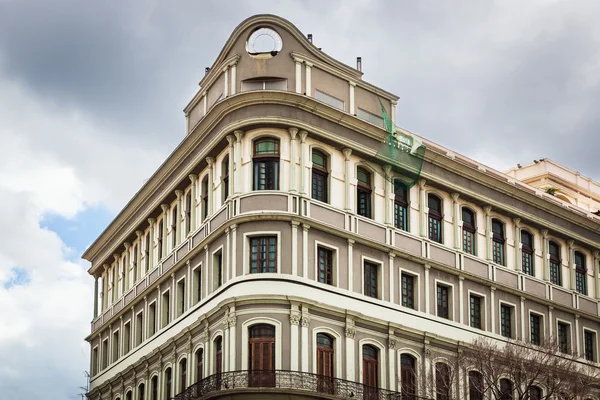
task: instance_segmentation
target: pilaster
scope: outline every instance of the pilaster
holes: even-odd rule
[[[296,192],[297,188],[296,173],[297,166],[296,164],[297,144],[296,137],[298,132],[297,128],[292,127],[287,129],[290,135],[290,175],[289,192]]]
[[[173,251],[177,245],[182,241],[181,237],[185,238],[184,232],[181,228],[181,217],[183,213],[183,191],[177,189],[175,192],[177,199],[177,205],[175,217],[176,219],[175,224],[176,228],[175,237],[173,240],[174,245],[173,246]]]
[[[234,192],[234,180],[235,182],[234,173],[234,164],[235,150],[234,152],[235,140],[236,140],[234,135],[227,135],[226,138],[228,142],[229,146],[228,170],[229,175],[227,193],[231,196]],[[224,202],[227,199],[223,199]]]
[[[191,184],[190,191],[191,191],[190,195],[191,199],[190,204],[190,220],[189,225],[190,227],[189,232],[186,232],[187,236],[194,232],[197,226],[196,212],[197,200],[196,190],[197,186],[197,182],[198,176],[195,174],[191,174],[187,177],[189,177]],[[186,206],[187,208],[187,203]]]
[[[304,130],[299,132],[301,143],[301,152],[300,150],[301,158],[301,163],[300,186],[300,194],[305,196],[306,192],[306,173],[307,163],[308,159],[306,150],[306,140],[308,132]]]
[[[166,204],[162,204],[161,207],[163,211],[162,229],[161,238],[162,246],[161,253],[161,257],[156,261],[160,262],[163,257],[167,254],[167,228],[168,214],[169,206]]]
[[[461,227],[459,223],[461,220],[459,205],[458,201],[459,197],[459,193],[452,193],[451,195],[453,202],[453,222],[454,244],[454,248],[459,251],[462,247],[461,244],[461,234],[460,229]]]
[[[213,188],[214,184],[214,175],[215,159],[212,157],[207,157],[206,159],[208,166],[209,170],[208,175],[208,214],[212,216],[214,211],[214,192]]]
[[[350,162],[350,157],[352,153],[352,149],[346,148],[342,150],[345,160],[345,211],[351,211],[350,198],[350,181],[351,177]]]
[[[146,249],[148,260],[148,270],[152,270],[154,266],[154,236],[155,224],[156,220],[153,218],[149,218],[148,221],[149,226],[149,230],[148,239],[146,245]]]
[[[355,362],[355,339],[356,329],[355,324],[353,319],[347,316],[346,319],[345,331],[346,359],[346,370],[345,379],[351,381],[356,381]]]
[[[299,327],[301,316],[297,303],[292,302],[290,312],[290,326],[291,330],[290,337],[291,341],[290,346],[290,369],[293,371],[299,371]]]
[[[485,206],[483,209],[485,214],[486,226],[485,224],[486,234],[486,256],[488,261],[493,261],[492,233],[492,223],[491,212],[492,206]]]
[[[242,153],[242,137],[244,132],[240,130],[235,130],[234,133],[236,139],[234,152],[235,158],[235,176],[234,180],[235,194],[240,194],[242,189],[241,186]]]
[[[426,179],[420,179],[417,181],[419,188],[419,205],[420,237],[427,237],[427,228],[428,226],[426,216],[426,212],[425,210],[427,206],[425,193],[425,189]]]

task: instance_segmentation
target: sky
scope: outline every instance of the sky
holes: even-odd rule
[[[93,300],[93,280],[86,272],[90,266],[79,257],[184,137],[185,121],[182,110],[195,93],[206,66],[211,65],[235,27],[244,19],[258,13],[273,13],[288,19],[304,33],[312,33],[316,45],[335,58],[352,66],[361,55],[365,80],[400,96],[397,125],[501,171],[545,156],[600,181],[599,141],[600,117],[600,1],[558,0],[389,1],[345,0],[252,1],[66,0],[0,0],[0,339],[0,400],[80,399],[89,366],[89,347],[83,338],[89,334]]]

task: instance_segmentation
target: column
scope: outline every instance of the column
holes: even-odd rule
[[[305,80],[306,86],[305,91],[307,96],[311,96],[312,98],[311,79],[311,68],[314,64],[305,61],[305,73],[306,75]]]
[[[205,92],[202,94],[203,100],[203,114],[206,115],[207,111],[207,92]]]
[[[123,319],[123,315],[121,315],[119,316],[120,324],[120,328],[119,333],[120,331],[119,340],[119,346],[120,350],[119,353],[119,357],[123,356],[124,354],[124,338]]]
[[[291,221],[292,231],[291,246],[292,268],[292,276],[298,276],[298,253],[297,255],[298,247],[298,225],[301,224],[297,221]]]
[[[580,346],[581,348],[580,339],[580,334],[579,323],[580,315],[576,314],[575,317],[575,344],[576,342],[575,351],[577,355],[582,354],[581,351]]]
[[[148,326],[148,305],[147,296],[142,297],[144,301],[143,318],[142,337],[142,341],[146,340],[148,336],[147,330]]]
[[[355,344],[354,337],[355,339],[356,330],[355,325],[353,319],[346,317],[345,337],[346,351],[346,370],[345,379],[351,381],[356,381],[355,366]]]
[[[226,372],[230,371],[229,366],[229,361],[230,359],[228,354],[230,349],[229,336],[229,322],[228,324],[229,316],[229,311],[226,307],[225,314],[223,320],[224,329],[223,330],[223,340],[222,344],[225,356],[223,358],[222,363],[223,367],[223,371]]]
[[[176,230],[176,236],[174,240],[174,246],[173,250],[183,240],[180,238],[185,237],[182,227],[181,229],[181,217],[183,213],[183,191],[177,189],[175,192],[177,199],[177,204],[176,202],[177,207],[176,209],[177,213],[175,214],[176,222],[175,220]]]
[[[521,296],[520,299],[520,315],[521,319],[520,323],[521,327],[520,332],[521,330],[520,340],[524,341],[526,340],[525,331],[525,320],[526,322],[525,315],[525,297]]]
[[[425,210],[427,206],[426,202],[425,189],[424,189],[426,181],[425,179],[419,179],[417,182],[419,186],[419,205],[420,237],[427,237],[427,228],[428,226],[426,216],[426,212]]]
[[[148,268],[149,270],[153,269],[154,265],[154,257],[153,253],[154,249],[154,225],[156,221],[154,218],[149,218],[148,221],[150,227],[149,231],[148,238],[146,245],[146,248],[148,260]]]
[[[301,349],[302,356],[301,357],[301,372],[309,372],[309,367],[308,362],[309,356],[308,352],[309,340],[309,333],[310,317],[308,311],[308,305],[304,304],[302,306],[301,329],[301,338],[302,342]]]
[[[496,306],[495,301],[495,292],[496,288],[492,285],[490,288],[490,307],[491,327],[491,332],[495,334],[495,324],[496,320],[495,315]]]
[[[390,210],[394,208],[391,207],[392,203],[390,196],[393,192],[390,188],[392,180],[391,177],[391,167],[392,166],[388,165],[383,166],[384,174],[384,195],[385,203],[384,201],[385,209],[384,207],[385,217],[385,224],[392,224],[391,214]]]
[[[397,382],[396,378],[395,367],[396,362],[395,351],[396,339],[395,341],[394,333],[391,328],[388,333],[388,354],[389,378],[388,389],[392,391],[397,391],[396,382]]]
[[[167,221],[169,206],[165,204],[162,204],[161,207],[163,211],[162,228],[161,236],[162,246],[162,256],[161,258],[165,256],[167,253]],[[161,260],[157,260],[158,263]]]
[[[300,94],[302,93],[302,89],[301,68],[301,60],[294,58],[295,64],[295,77],[296,85],[295,87],[296,93]]]
[[[120,263],[120,254],[114,253],[113,256],[114,260],[113,273],[113,280],[112,303],[114,304],[118,298],[119,296],[119,281],[120,271],[119,273],[120,267],[119,269]]]
[[[106,263],[103,266],[104,269],[102,281],[103,286],[102,295],[102,312],[103,312],[107,309],[108,305],[108,297],[109,273],[109,267]]]
[[[229,66],[225,66],[223,70],[224,74],[224,90],[223,97],[225,98],[229,96]]]
[[[549,261],[548,240],[547,236],[549,230],[545,229],[540,230],[542,238],[542,259],[543,273],[543,277],[545,281],[549,281],[550,279]]]
[[[521,232],[520,222],[521,218],[512,218],[515,226],[515,235],[514,239],[515,247],[514,245],[515,251],[515,271],[522,271],[522,245],[520,236]],[[533,262],[535,259],[535,254],[533,257]]]
[[[346,148],[342,150],[345,160],[345,211],[351,211],[350,198],[350,181],[351,177],[350,162],[350,156],[352,152],[352,149]]]
[[[348,112],[353,115],[357,114],[355,107],[355,89],[356,83],[351,81],[349,81],[349,108]]]
[[[304,130],[299,132],[301,143],[301,149],[300,154],[301,158],[300,162],[301,166],[300,181],[300,194],[305,196],[306,192],[306,169],[308,158],[306,152],[306,139],[308,132]]]
[[[186,293],[186,305],[185,310],[189,310],[192,304],[191,300],[191,296],[193,288],[193,279],[191,269],[191,264],[189,258],[186,262],[187,270],[187,277],[189,278],[185,279],[190,282],[186,282],[187,288],[185,291]]]
[[[299,371],[299,351],[298,347],[299,343],[299,325],[301,317],[299,312],[297,303],[291,303],[290,317],[291,331],[290,335],[291,339],[290,348],[290,369],[293,371]]]
[[[234,188],[234,152],[235,136],[231,135],[227,135],[226,138],[228,142],[229,146],[229,151],[228,166],[229,176],[227,192],[228,192],[229,196],[233,195],[234,191],[233,186]],[[227,199],[223,199],[224,202]]]
[[[393,129],[394,130],[395,130],[396,116],[396,109],[397,101],[393,101],[392,99],[391,104],[391,109],[390,116],[392,121]]]
[[[235,190],[235,194],[240,194],[242,189],[241,186],[241,182],[242,156],[241,152],[242,148],[241,143],[242,137],[244,132],[240,130],[236,130],[234,133],[236,140],[234,153],[235,157],[235,177],[234,182]]]
[[[352,239],[348,239],[347,241],[348,245],[347,247],[348,251],[347,257],[348,263],[347,261],[348,267],[348,290],[353,291],[353,244],[356,242]]]
[[[98,276],[94,275],[95,280],[94,283],[94,307],[93,316],[94,320],[97,318],[98,314]]]
[[[209,294],[208,290],[209,286],[208,282],[209,278],[209,246],[207,245],[206,244],[204,248],[205,252],[205,261],[203,266],[202,267],[204,273],[204,277],[203,277],[205,285],[204,295],[205,297]],[[202,270],[201,273],[202,275]]]
[[[302,224],[303,230],[303,238],[302,236],[303,242],[303,261],[302,259],[303,267],[303,276],[304,278],[308,278],[308,231],[310,228],[310,226],[306,224]]]
[[[237,353],[236,348],[236,324],[237,320],[235,308],[235,304],[230,307],[229,321],[228,319],[229,329],[229,345],[230,343],[229,358],[230,358],[229,365],[231,371],[235,371],[236,369],[235,357]]]
[[[291,139],[290,144],[290,177],[289,192],[296,192],[296,168],[297,170],[296,161],[297,145],[296,136],[298,132],[298,128],[289,128],[288,131],[290,135]]]
[[[452,193],[451,196],[453,200],[453,217],[454,239],[454,248],[458,250],[462,249],[461,242],[461,234],[460,230],[461,226],[459,222],[461,221],[460,209],[458,201],[459,197],[459,193]]]
[[[548,328],[549,336],[552,337],[553,335],[554,322],[553,317],[553,311],[554,307],[550,305],[548,307]]]
[[[492,235],[492,221],[490,213],[492,208],[491,206],[486,206],[482,209],[484,209],[486,224],[485,228],[486,230],[486,256],[488,261],[493,261]]]
[[[209,168],[208,173],[208,215],[212,215],[214,211],[214,179],[215,159],[212,157],[207,157],[206,160]]]
[[[463,276],[459,276],[459,286],[458,284],[459,292],[459,321],[462,325],[464,322],[464,278]],[[485,323],[483,326],[485,327]]]
[[[189,177],[191,183],[191,187],[190,189],[191,193],[191,197],[190,206],[191,207],[190,214],[190,232],[187,232],[188,235],[196,229],[197,220],[196,213],[197,197],[196,193],[197,183],[198,176],[194,174],[190,174]],[[187,203],[186,206],[187,208]]]
[[[230,279],[230,248],[231,250],[230,243],[230,228],[226,226],[225,230],[226,238],[226,249],[223,268],[224,269],[223,274],[224,272],[224,282],[228,282]]]
[[[230,275],[232,279],[236,277],[237,273],[237,266],[236,268],[237,262],[237,226],[238,225],[234,224],[230,226],[232,236],[231,255],[231,275]]]
[[[125,253],[123,269],[122,286],[122,293],[125,294],[125,293],[129,288],[129,272],[131,263],[130,262],[130,252],[131,244],[125,241],[124,245],[125,249]]]
[[[430,292],[429,277],[430,265],[425,263],[424,268],[424,278],[423,282],[425,298],[425,313],[430,313]]]
[[[141,249],[143,232],[139,230],[135,231],[137,239],[136,254],[134,255],[135,259],[135,266],[134,272],[133,283],[137,282],[141,277],[145,275],[145,270],[143,274],[142,271],[141,254],[142,250]]]
[[[568,247],[568,263],[570,278],[570,289],[575,291],[576,289],[576,280],[574,256],[574,241],[572,240],[567,241]]]
[[[177,290],[175,282],[175,277],[174,273],[171,273],[171,287],[170,312],[170,318],[169,322],[173,321],[174,320],[178,317],[176,314],[177,294]]]
[[[236,94],[237,84],[237,78],[236,74],[237,70],[237,66],[234,62],[231,66],[231,80],[230,91],[230,95],[234,95]]]
[[[388,277],[389,283],[389,289],[390,293],[389,300],[393,304],[395,300],[395,293],[394,281],[395,283],[394,270],[395,270],[394,265],[395,254],[391,251],[389,254],[389,273]]]

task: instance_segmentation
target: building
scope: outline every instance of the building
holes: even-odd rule
[[[200,83],[200,90],[186,107],[187,131],[184,140],[82,256],[92,264],[89,273],[95,277],[95,306],[89,341],[91,348],[90,400],[115,400],[185,398],[213,395],[267,396],[392,398],[400,392],[428,396],[417,383],[456,349],[456,343],[478,338],[536,340],[545,335],[557,335],[564,351],[581,354],[581,364],[598,361],[600,218],[588,210],[571,207],[526,183],[540,171],[519,175],[523,169],[504,174],[400,129],[402,142],[422,141],[427,148],[418,185],[400,191],[371,159],[386,137],[379,101],[393,120],[398,97],[364,81],[361,71],[330,58],[288,21],[272,15],[256,15],[239,24]],[[451,390],[462,392],[472,384],[463,376]],[[568,195],[566,182],[559,190]]]

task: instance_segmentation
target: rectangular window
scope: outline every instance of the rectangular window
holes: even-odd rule
[[[442,233],[441,222],[442,222],[441,218],[438,218],[430,213],[429,218],[429,239],[436,242],[441,243],[442,243]]]
[[[371,297],[378,298],[378,265],[370,262],[364,261],[364,295]]]
[[[97,373],[98,353],[98,349],[97,347],[92,350],[91,369],[91,376],[95,376]]]
[[[119,336],[119,332],[118,330],[114,332],[113,331],[112,348],[112,361],[113,363],[117,361],[119,357],[119,351],[120,343]]]
[[[446,286],[438,284],[437,287],[437,316],[442,318],[449,319],[449,288]]]
[[[287,79],[274,79],[270,80],[246,80],[241,83],[241,91],[243,92],[255,90],[280,90],[284,91],[287,90]]]
[[[313,167],[312,172],[312,198],[319,201],[326,202],[328,201],[327,196],[328,189],[327,186],[328,174],[325,172],[320,170]]]
[[[586,295],[587,295],[586,274],[586,270],[576,269],[576,291],[581,294]]]
[[[384,121],[381,117],[366,111],[358,107],[357,112],[357,117],[373,124],[380,127],[385,128]]]
[[[177,304],[176,317],[180,316],[184,313],[185,309],[185,298],[186,300],[185,291],[185,279],[183,279],[177,283]]]
[[[140,313],[136,315],[136,338],[135,345],[138,346],[142,343],[143,337],[143,314],[141,311]]]
[[[131,347],[131,325],[129,321],[128,322],[124,324],[123,343],[123,354],[127,354],[130,351]]]
[[[569,353],[570,343],[570,327],[568,324],[559,322],[557,331],[559,350],[564,353]]]
[[[223,283],[223,254],[221,250],[213,255],[213,289],[215,290],[220,287]]]
[[[277,237],[273,236],[266,237],[252,237],[250,240],[250,273],[273,273],[277,272]]]
[[[589,361],[595,361],[596,334],[595,333],[590,331],[584,330],[584,343],[585,359]]]
[[[198,267],[194,270],[193,275],[193,302],[194,304],[198,303],[201,299],[202,298],[201,293],[201,267]]]
[[[372,213],[371,210],[371,191],[363,188],[359,186],[357,190],[358,202],[358,215],[360,215],[367,218],[371,218]]]
[[[501,335],[508,338],[512,338],[512,307],[507,305],[501,304],[501,313],[500,317],[501,319]]]
[[[316,99],[332,106],[341,110],[344,110],[344,101],[341,100],[327,94],[318,90],[315,90],[315,97]]]
[[[557,262],[550,261],[550,279],[552,283],[557,285],[561,285],[561,271],[560,264]]]
[[[479,296],[471,295],[470,298],[470,326],[478,329],[482,329],[481,314],[481,299]]]
[[[402,305],[411,309],[415,309],[414,298],[414,277],[410,275],[406,274],[401,274],[402,286]]]
[[[504,243],[499,241],[493,240],[493,260],[496,264],[503,265],[504,265]]]
[[[463,251],[468,254],[473,255],[475,255],[475,248],[474,244],[475,240],[475,232],[467,229],[463,228]]]
[[[153,302],[153,303],[149,305],[148,311],[149,315],[148,316],[149,320],[149,324],[148,329],[149,330],[148,335],[150,337],[154,335],[156,331],[156,302]]]
[[[533,253],[525,250],[522,250],[522,264],[523,272],[531,276],[534,276],[533,263]]]
[[[407,229],[407,207],[399,203],[400,202],[395,202],[394,205],[394,224],[396,228],[406,231]]]
[[[318,247],[318,280],[319,282],[331,285],[333,284],[333,251],[322,247]]]
[[[170,318],[170,293],[171,292],[167,291],[162,295],[161,307],[162,311],[161,320],[161,328],[163,328],[169,324]]]
[[[261,158],[253,160],[254,168],[254,185],[253,190],[279,190],[279,158]]]
[[[101,369],[104,370],[108,365],[108,339],[107,339],[103,341],[102,348],[102,364]]]
[[[531,343],[535,345],[541,345],[541,317],[538,315],[534,314],[530,314],[530,327]]]

